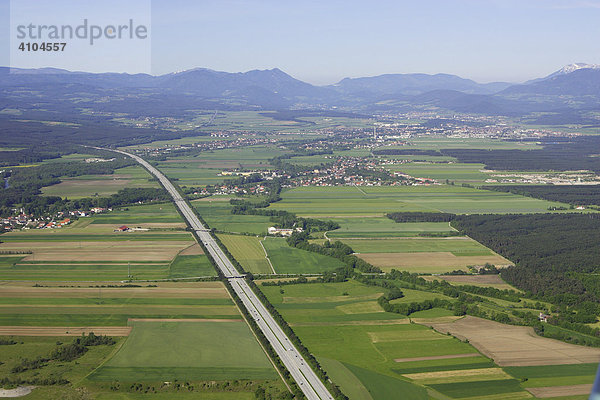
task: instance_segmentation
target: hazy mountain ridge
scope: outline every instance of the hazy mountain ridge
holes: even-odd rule
[[[26,101],[19,93],[24,88],[66,101],[75,93],[109,96],[117,103],[135,102],[136,97],[147,104],[162,104],[175,101],[168,109],[176,108],[178,100],[184,105],[209,103],[263,109],[315,108],[328,109],[340,108],[357,111],[402,111],[422,106],[455,111],[499,115],[521,115],[537,111],[569,113],[589,111],[600,105],[600,66],[579,63],[567,66],[546,77],[516,85],[503,82],[481,84],[471,80],[448,74],[388,74],[371,77],[346,78],[333,85],[315,86],[297,79],[276,68],[235,73],[224,72],[201,68],[163,75],[105,73],[97,74],[48,68],[33,70],[12,70],[0,67],[0,89],[4,95]]]

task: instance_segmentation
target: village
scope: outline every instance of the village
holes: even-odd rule
[[[61,211],[52,216],[36,217],[34,215],[24,213],[22,209],[13,209],[14,215],[0,219],[0,232],[6,232],[23,229],[59,229],[70,224],[80,217],[88,217],[94,214],[104,213],[112,211],[112,208],[107,208],[95,207],[88,210],[74,210],[66,212]]]

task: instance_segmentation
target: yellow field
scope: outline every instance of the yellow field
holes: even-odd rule
[[[173,241],[169,240],[155,241],[127,241],[125,236],[123,241],[105,241],[59,242],[45,241],[35,242],[12,242],[0,244],[0,251],[30,251],[34,253],[25,257],[24,261],[109,261],[170,261],[181,251],[194,243],[191,236],[189,241]]]
[[[448,332],[459,338],[465,338],[482,353],[491,358],[500,366],[522,366],[596,363],[600,362],[600,349],[570,344],[556,340],[536,336],[531,327],[513,326],[474,317],[468,316],[451,323],[437,323],[431,324],[435,329],[443,333]]]
[[[444,280],[457,285],[468,285],[484,287],[493,287],[502,290],[516,290],[516,289],[501,279],[499,275],[447,275],[445,276],[424,276],[423,278],[429,281],[440,280]]]
[[[226,235],[220,234],[218,237],[231,253],[238,262],[242,265],[245,270],[253,273],[272,274],[273,271],[262,246],[258,237],[237,235]]]
[[[488,263],[501,267],[511,263],[507,260],[499,255],[477,256],[457,256],[449,252],[420,252],[418,253],[373,253],[359,254],[357,256],[374,265],[381,268],[384,272],[388,272],[392,269],[402,270],[419,273],[439,273],[450,272],[456,269],[466,269],[468,266],[481,265]]]

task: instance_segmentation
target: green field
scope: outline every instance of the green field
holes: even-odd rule
[[[451,181],[469,183],[482,183],[491,177],[490,173],[480,172],[485,168],[485,164],[479,164],[471,163],[467,164],[459,163],[449,163],[445,164],[420,162],[414,162],[401,165],[395,165],[389,168],[391,171],[404,173],[417,178],[427,178],[434,179],[441,183],[447,179]]]
[[[508,373],[517,378],[523,379],[527,379],[523,384],[524,387],[545,387],[582,384],[593,384],[599,364],[593,364],[557,365],[522,367],[505,367],[504,370]]]
[[[138,279],[162,279],[170,276],[170,270],[168,262],[146,262],[122,263],[97,262],[74,264],[70,262],[52,261],[34,261],[28,262],[22,261],[23,257],[0,257],[0,277],[5,280],[48,281],[118,281],[128,279],[128,273]]]
[[[235,178],[235,176],[220,175],[223,171],[238,170],[270,169],[269,160],[285,153],[275,146],[252,146],[246,147],[226,149],[202,152],[196,156],[178,157],[173,157],[165,161],[158,162],[157,166],[165,175],[172,179],[176,179],[178,184],[182,186],[200,186],[220,184],[225,180]]]
[[[448,223],[442,222],[425,222],[403,223],[397,223],[390,219],[385,217],[379,217],[363,218],[359,217],[351,218],[342,218],[331,219],[342,227],[333,231],[327,232],[327,237],[332,238],[356,238],[354,237],[368,238],[416,236],[420,233],[427,232],[450,232],[455,230],[450,227]]]
[[[507,379],[505,380],[496,380],[469,382],[460,382],[440,384],[432,384],[431,387],[443,394],[455,398],[465,398],[486,395],[513,394],[511,393],[522,392],[522,389],[517,380],[513,379]]]
[[[266,257],[265,251],[261,245],[261,238],[249,236],[233,235],[226,235],[220,234],[218,237],[234,257],[242,266],[245,270],[255,274],[271,274],[273,271]]]
[[[493,192],[457,186],[440,185],[436,186],[376,187],[368,187],[360,188],[343,186],[339,187],[303,187],[287,190],[281,193],[283,200],[272,204],[270,208],[285,210],[303,216],[329,217],[342,216],[379,216],[391,212],[410,212],[415,211],[463,213],[514,213],[547,212],[548,207],[566,205],[505,193]]]
[[[486,149],[491,150],[510,149],[529,150],[539,148],[542,146],[534,142],[526,142],[508,141],[496,139],[466,138],[429,137],[421,137],[412,139],[409,142],[417,149],[435,150],[446,149]]]
[[[150,180],[152,177],[142,166],[131,166],[118,169],[111,175],[86,175],[74,177],[61,177],[61,183],[43,188],[42,193],[48,196],[58,196],[70,199],[77,199],[87,197],[106,197],[116,193],[121,189],[130,188],[138,188],[159,187],[158,183]],[[66,159],[62,161],[73,161],[83,159],[66,156],[55,162],[60,162],[59,160]]]
[[[266,234],[268,227],[273,225],[269,217],[256,215],[234,215],[230,213],[232,207],[229,203],[229,197],[219,196],[212,196],[212,197],[191,202],[192,204],[210,227],[225,232],[262,234]]]
[[[176,257],[169,266],[169,277],[172,278],[198,277],[213,276],[217,275],[214,267],[205,255],[177,255]]]
[[[277,375],[270,362],[244,322],[134,322],[132,333],[117,354],[91,375],[89,379],[99,381],[117,381],[129,382],[187,380],[270,379],[276,379]]]
[[[332,270],[344,266],[343,262],[337,259],[327,256],[295,248],[288,246],[284,238],[266,238],[262,243],[276,272],[282,274],[320,273],[324,271]]]
[[[66,379],[72,382],[79,382],[114,351],[124,339],[116,338],[118,344],[110,345],[90,346],[84,355],[72,361],[48,361],[42,368],[32,369],[18,373],[11,373],[11,369],[20,364],[23,359],[35,360],[39,357],[46,358],[57,347],[57,343],[72,343],[73,337],[33,336],[0,337],[0,339],[12,340],[18,343],[11,345],[0,345],[0,352],[3,360],[0,366],[0,379],[7,378],[12,380],[16,378],[25,380],[34,379],[59,378]],[[23,398],[37,398],[32,395]],[[48,399],[60,397],[41,397]]]
[[[126,206],[106,213],[83,217],[62,228],[52,229],[31,229],[5,233],[1,236],[0,249],[5,255],[0,257],[0,279],[12,280],[85,281],[119,281],[128,279],[129,274],[136,280],[176,278],[204,276],[214,276],[215,272],[204,254],[176,257],[182,251],[195,243],[191,234],[185,231],[185,224],[171,203]],[[119,233],[115,228],[124,225],[137,230]]]
[[[180,223],[184,222],[172,203],[167,203],[151,204],[123,207],[119,207],[108,213],[93,216],[93,224],[115,224],[119,227],[119,224],[161,223]]]
[[[483,396],[487,394],[483,382],[487,382],[488,369],[494,367],[493,361],[481,355],[474,347],[451,336],[440,334],[428,327],[408,322],[406,317],[396,314],[383,312],[375,300],[382,294],[382,288],[364,285],[354,281],[339,283],[318,283],[280,286],[262,286],[261,289],[289,323],[302,341],[318,359],[328,373],[350,398],[373,400],[396,398],[425,399],[432,398],[445,399],[441,393],[450,393],[462,396],[465,389],[460,385],[435,387],[403,375],[430,372],[450,375],[443,381],[450,384],[461,383],[461,373],[451,371],[470,370],[475,372],[469,396]],[[524,398],[528,396],[515,380],[497,368],[493,370],[499,377],[490,386],[495,393],[510,393]],[[438,294],[402,288],[406,297],[394,301],[417,302],[444,296]],[[438,315],[437,309],[430,318],[440,317],[447,318],[448,314]],[[425,386],[435,390],[429,398]],[[420,361],[406,361],[414,358],[426,358]],[[441,359],[437,358],[442,356],[457,357]]]
[[[403,288],[402,290],[404,297],[392,300],[391,304],[400,303],[423,302],[423,301],[437,299],[452,300],[451,298],[441,294],[427,291],[415,290]],[[427,315],[424,311],[421,315],[422,316],[411,314],[411,317],[416,318],[423,317]]]
[[[197,129],[205,131],[211,131],[219,130],[247,132],[249,131],[270,132],[303,132],[338,127],[359,128],[372,127],[372,120],[364,118],[332,117],[325,116],[313,117],[300,117],[293,120],[276,120],[269,115],[273,111],[219,111],[216,117],[210,125],[206,126],[199,126],[209,121],[212,116],[212,112],[201,114],[191,120],[176,126],[179,129]]]
[[[457,256],[484,256],[493,254],[489,249],[477,242],[469,238],[463,237],[452,237],[443,239],[433,238],[421,238],[375,239],[342,239],[342,242],[348,244],[356,253],[404,253],[427,252],[450,252]]]
[[[221,283],[215,282],[170,283],[137,285],[136,287],[109,287],[79,283],[68,287],[51,286],[47,283],[35,287],[30,282],[4,283],[0,292],[0,326],[126,326],[129,318],[161,318],[238,319],[240,315]]]

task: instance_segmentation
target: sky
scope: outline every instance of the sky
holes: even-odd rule
[[[547,75],[567,64],[581,62],[600,64],[600,0],[424,0],[408,1],[306,0],[300,1],[278,0],[135,0],[151,2],[151,53],[148,59],[128,50],[121,49],[119,56],[97,55],[97,48],[89,53],[78,51],[89,62],[80,65],[83,70],[126,72],[149,72],[156,75],[199,67],[232,72],[260,69],[279,68],[297,78],[318,85],[335,83],[345,77],[373,76],[388,73],[448,73],[482,82],[500,81],[519,82]],[[10,48],[15,47],[10,22],[9,0],[0,0],[0,65],[10,65]],[[104,11],[95,10],[92,16],[98,19],[128,19],[133,11],[107,7]],[[61,6],[70,10],[74,3],[111,3],[86,0],[55,0],[50,2],[57,11]],[[54,60],[69,61],[74,56],[66,54],[54,56]],[[52,11],[39,12],[45,18],[50,18]],[[46,57],[44,61],[51,65],[53,58]],[[28,0],[13,0],[13,5]],[[122,2],[132,4],[132,0]]]

